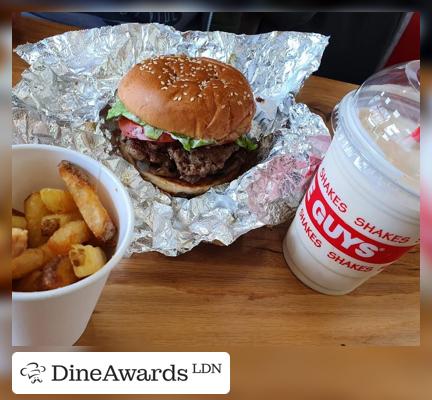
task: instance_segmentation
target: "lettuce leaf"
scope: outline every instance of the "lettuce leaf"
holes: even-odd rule
[[[159,139],[159,138],[162,134],[164,132],[162,129],[156,128],[150,125],[146,124],[144,126],[144,134],[149,138],[155,140]]]
[[[190,138],[183,135],[178,134],[170,133],[171,137],[172,137],[182,143],[184,149],[188,151],[189,151],[196,148],[216,143],[213,140],[197,139]]]
[[[257,144],[251,140],[251,139],[246,136],[242,136],[236,140],[236,144],[246,149],[246,150],[251,151],[255,150],[257,148]]]
[[[121,101],[121,100],[117,98],[115,103],[113,105],[108,112],[107,117],[107,119],[111,119],[116,117],[123,116],[127,118],[140,125],[144,126],[148,125],[143,121],[133,114],[128,111],[125,106]]]
[[[144,127],[144,133],[147,137],[151,139],[156,140],[161,136],[164,131],[162,129],[156,128],[150,125],[143,121],[133,114],[128,111],[125,106],[121,101],[121,100],[117,98],[116,101],[108,112],[107,119],[110,119],[118,117],[123,116],[132,121]]]

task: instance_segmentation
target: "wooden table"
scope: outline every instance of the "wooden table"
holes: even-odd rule
[[[350,294],[342,297],[331,297],[316,293],[299,282],[290,271],[283,258],[281,244],[288,225],[284,224],[275,228],[261,228],[246,234],[229,247],[219,247],[204,243],[188,253],[175,258],[169,258],[156,253],[141,254],[123,260],[111,275],[89,324],[78,345],[122,346],[135,343],[144,350],[152,346],[208,346],[296,344],[335,345],[419,345],[419,248],[415,249],[407,254],[397,263]],[[313,76],[306,83],[296,100],[306,103],[328,123],[333,106],[355,85]],[[36,41],[45,37],[75,29],[68,26],[17,17],[13,29],[13,45]],[[13,84],[17,83],[26,64],[14,54],[13,59]]]

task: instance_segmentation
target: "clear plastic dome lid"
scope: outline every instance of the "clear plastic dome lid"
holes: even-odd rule
[[[420,62],[416,60],[411,62],[390,67],[379,72],[370,77],[355,93],[353,97],[353,110],[357,115],[359,123],[367,134],[371,145],[389,162],[402,173],[406,185],[417,188],[419,184],[420,130]]]

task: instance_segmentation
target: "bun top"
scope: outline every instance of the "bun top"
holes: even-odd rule
[[[181,134],[196,139],[211,139],[222,142],[232,142],[249,131],[251,127],[251,122],[255,112],[255,104],[251,87],[241,72],[229,65],[209,58],[192,58],[182,55],[180,56],[162,56],[145,60],[139,64],[135,65],[122,79],[118,88],[118,96],[128,110],[150,125],[168,131]]]

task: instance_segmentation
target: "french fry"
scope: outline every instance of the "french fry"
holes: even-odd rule
[[[25,216],[27,221],[27,225],[29,241],[29,247],[34,248],[46,242],[48,238],[42,235],[41,228],[41,222],[42,218],[50,213],[43,202],[42,203],[41,197],[39,192],[35,192],[28,196],[24,203]]]
[[[20,216],[24,217],[25,215],[24,213],[14,208],[12,208],[12,215],[15,216]]]
[[[31,272],[40,268],[44,265],[45,259],[44,253],[42,249],[38,248],[32,249],[27,249],[22,252],[19,256],[14,258],[11,260],[12,274],[12,279],[17,279],[22,277]]]
[[[40,268],[49,262],[55,255],[48,246],[46,243],[37,248],[29,249],[24,250],[20,255],[12,259],[12,279],[17,279],[31,272]]]
[[[56,256],[48,263],[44,266],[38,279],[37,286],[37,290],[49,290],[61,287],[66,286],[79,280],[75,275],[70,261],[67,256]]]
[[[18,228],[14,228],[13,226],[12,230],[11,247],[12,258],[14,258],[18,256],[22,253],[27,249],[28,241],[28,231],[24,229]]]
[[[48,248],[56,255],[66,255],[71,249],[73,244],[80,244],[86,242],[90,239],[91,235],[90,231],[84,221],[72,221],[67,223],[62,227],[55,232],[49,239],[47,243]]]
[[[50,261],[51,259],[55,257],[55,253],[50,249],[47,243],[46,243],[39,247],[40,250],[42,250],[44,259],[44,265]]]
[[[90,182],[87,174],[75,165],[67,161],[62,161],[59,165],[59,170],[60,174],[75,202],[84,220],[97,239],[105,243],[112,241],[116,233],[116,228],[106,209],[101,202],[98,196]]]
[[[31,272],[15,282],[13,286],[15,291],[38,291],[49,290],[69,285],[79,280],[74,273],[70,260],[67,256],[57,256],[52,259],[41,269]]]
[[[23,292],[29,292],[41,290],[39,288],[38,282],[39,284],[39,279],[42,273],[43,272],[39,269],[32,272],[17,280],[13,282],[13,289],[14,291]]]
[[[12,228],[28,229],[27,228],[27,222],[25,218],[26,217],[20,216],[12,215]]]
[[[50,214],[49,216],[45,216],[41,221],[41,229],[42,235],[47,236],[49,237],[53,235],[55,231],[56,231],[60,228],[60,224],[58,219],[50,218],[46,219],[47,217],[51,217]]]
[[[51,214],[43,217],[41,221],[41,231],[43,235],[51,236],[55,231],[64,226],[68,222],[77,220],[81,220],[82,218],[78,211],[74,212],[61,214]]]
[[[73,245],[71,250],[69,252],[69,258],[71,262],[76,276],[80,278],[88,276],[94,273],[104,266],[106,262],[106,256],[102,249],[98,247],[94,247],[90,245],[82,246],[84,245]]]
[[[79,279],[74,272],[73,266],[72,265],[68,256],[64,256],[61,260],[57,266],[56,273],[57,277],[57,281],[58,287],[62,287],[73,283],[79,280]]]
[[[64,190],[58,189],[49,188],[45,188],[40,190],[41,199],[49,211],[56,214],[67,213],[78,209],[70,193]]]

